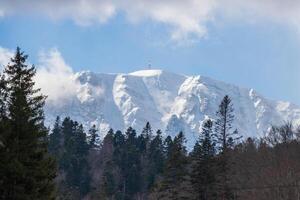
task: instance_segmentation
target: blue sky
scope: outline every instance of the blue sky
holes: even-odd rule
[[[45,5],[45,14],[41,13],[32,8],[24,7],[26,11],[32,11],[33,14],[17,14],[21,7],[0,2],[0,32],[0,47],[11,50],[19,46],[30,55],[30,63],[38,63],[40,53],[55,48],[60,52],[65,62],[72,67],[74,71],[86,70],[109,73],[124,72],[130,72],[146,68],[150,60],[153,67],[173,72],[190,75],[203,75],[245,87],[253,88],[271,99],[287,100],[300,105],[300,35],[297,27],[290,18],[298,20],[294,15],[286,17],[285,21],[278,20],[272,13],[273,6],[261,7],[266,10],[269,18],[258,12],[252,12],[256,17],[250,19],[239,14],[233,16],[219,17],[220,12],[208,10],[206,16],[214,16],[213,20],[207,20],[203,22],[203,16],[184,15],[184,19],[195,21],[191,26],[185,27],[186,21],[178,23],[175,15],[173,20],[166,21],[172,14],[177,15],[174,8],[168,18],[160,18],[151,13],[146,16],[134,13],[131,17],[132,8],[123,8],[105,17],[98,22],[93,22],[93,15],[86,17],[86,13],[80,18],[81,14],[68,16],[69,11],[62,10],[57,13],[63,16],[53,17],[51,13],[51,5]],[[231,9],[237,10],[242,8],[233,6]],[[165,1],[167,6],[169,1]]]

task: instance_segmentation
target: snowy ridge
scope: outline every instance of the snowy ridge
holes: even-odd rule
[[[154,130],[161,128],[166,135],[174,135],[181,131],[185,132],[189,147],[193,144],[199,133],[203,120],[207,118],[214,118],[216,111],[221,100],[226,94],[231,97],[234,105],[236,121],[234,125],[244,137],[253,136],[262,136],[271,124],[281,124],[285,121],[292,121],[296,123],[300,123],[300,107],[287,102],[269,100],[258,94],[252,89],[248,89],[242,88],[206,77],[200,76],[185,76],[159,70],[144,70],[126,74],[105,74],[89,72],[83,72],[77,73],[75,78],[81,87],[76,91],[76,95],[71,97],[62,103],[58,104],[54,102],[47,102],[46,107],[46,124],[51,125],[57,115],[62,117],[69,116],[74,119],[87,126],[94,124],[99,128],[102,138],[110,128],[122,130],[130,126],[140,131],[147,121],[150,122]]]

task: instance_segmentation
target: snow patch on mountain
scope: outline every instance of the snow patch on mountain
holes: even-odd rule
[[[62,117],[69,116],[73,119],[83,123],[87,128],[93,124],[99,128],[102,138],[110,128],[123,130],[130,126],[140,131],[148,120],[154,129],[161,129],[167,135],[175,136],[180,130],[186,134],[188,145],[192,145],[198,136],[203,122],[207,118],[215,119],[215,114],[222,99],[225,95],[229,95],[232,99],[234,106],[235,121],[234,125],[244,137],[255,136],[263,136],[266,130],[273,124],[281,124],[285,121],[292,121],[296,123],[300,123],[300,107],[287,102],[277,101],[273,101],[265,98],[253,90],[239,87],[209,78],[202,76],[188,76],[176,74],[160,70],[144,70],[126,74],[111,74],[95,73],[87,71],[74,74],[74,78],[80,86],[74,89],[76,94],[69,97],[68,102],[62,105],[58,105],[51,101],[47,101],[46,106],[46,124],[51,125],[57,115]]]

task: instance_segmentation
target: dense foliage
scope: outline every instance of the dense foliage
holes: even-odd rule
[[[0,199],[29,199],[57,199],[70,200],[89,199],[112,200],[238,200],[300,199],[300,128],[293,127],[292,123],[288,122],[282,126],[273,126],[269,131],[266,137],[258,139],[252,138],[242,139],[237,130],[233,130],[234,116],[233,103],[229,96],[225,96],[220,103],[214,119],[205,119],[202,125],[202,129],[193,149],[185,149],[185,137],[183,132],[175,133],[174,137],[164,135],[161,130],[153,131],[148,121],[143,129],[139,134],[130,126],[124,133],[111,129],[100,141],[96,126],[84,127],[79,123],[67,117],[63,119],[57,118],[49,134],[43,123],[44,119],[43,108],[45,96],[39,94],[39,89],[34,89],[34,83],[32,79],[35,74],[35,67],[26,65],[26,57],[18,48],[16,54],[0,78]]]
[[[60,164],[59,177],[57,181],[61,189],[59,194],[62,199],[66,199],[66,194],[71,195],[69,199],[91,199],[124,200],[158,200],[184,200],[189,199],[193,200],[266,199],[297,199],[300,194],[300,188],[298,184],[300,180],[300,153],[300,132],[289,123],[279,127],[273,127],[265,138],[258,139],[250,138],[242,140],[236,130],[231,130],[234,119],[234,111],[230,97],[225,96],[216,113],[217,120],[208,119],[203,122],[202,130],[194,147],[190,152],[186,149],[184,133],[180,132],[173,139],[169,136],[164,137],[160,129],[154,134],[149,121],[141,133],[137,133],[133,128],[129,127],[125,132],[109,130],[103,140],[93,145],[89,145],[94,139],[84,136],[80,143],[75,141],[80,138],[77,134],[84,134],[80,125],[66,117],[62,124],[56,123],[50,135],[50,145],[53,137],[60,129],[60,141],[53,139],[55,145],[62,144],[59,151],[70,154],[66,157],[76,157],[81,164],[74,175],[70,168],[63,168],[63,164],[67,159],[55,155],[64,155],[56,150],[52,154],[57,157]],[[71,147],[78,150],[71,152],[67,151],[68,146],[62,141],[66,141],[68,137],[73,137],[74,142]],[[66,133],[66,122],[73,124],[68,129],[70,133]],[[80,149],[89,149],[83,154],[78,154]],[[71,184],[69,179],[78,181]],[[82,177],[77,179],[71,176]],[[82,185],[78,184],[80,178]]]
[[[56,174],[55,163],[47,152],[47,138],[48,132],[43,123],[44,120],[43,107],[45,100],[45,96],[39,94],[40,89],[35,89],[33,78],[36,72],[34,66],[28,66],[26,63],[27,56],[22,53],[18,47],[16,53],[9,64],[5,67],[4,72],[1,78],[0,91],[0,104],[1,109],[0,126],[0,199],[11,199],[15,200],[22,199],[54,199],[54,184],[53,180]]]

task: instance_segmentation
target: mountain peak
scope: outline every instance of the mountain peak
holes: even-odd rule
[[[130,126],[134,127],[139,133],[148,120],[152,126],[153,130],[160,129],[166,134],[171,135],[175,135],[174,131],[182,130],[185,134],[189,145],[193,145],[200,132],[203,121],[208,118],[215,119],[215,114],[222,99],[225,95],[229,95],[232,99],[235,111],[235,115],[236,119],[234,125],[244,137],[262,136],[271,124],[281,124],[285,121],[292,121],[296,123],[300,123],[300,108],[287,102],[273,101],[263,97],[252,89],[247,89],[212,79],[208,77],[198,76],[186,76],[164,71],[159,69],[151,69],[147,70],[142,70],[126,74],[110,74],[86,72],[80,72],[76,75],[80,85],[79,89],[67,105],[61,106],[46,103],[46,121],[48,125],[52,124],[58,114],[62,117],[68,116],[88,127],[95,124],[100,131],[101,136],[104,136],[110,128],[117,130],[124,130]],[[80,98],[86,96],[88,100]]]
[[[148,69],[144,70],[141,70],[130,73],[129,74],[129,75],[138,76],[148,77],[153,76],[157,76],[161,75],[164,71],[159,69]]]

